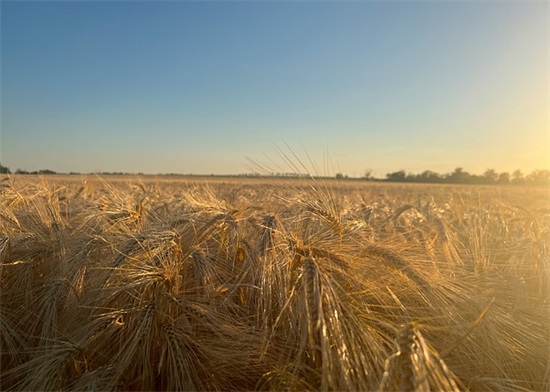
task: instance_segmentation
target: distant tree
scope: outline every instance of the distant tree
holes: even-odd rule
[[[393,173],[387,173],[386,176],[387,180],[392,181],[402,182],[405,181],[406,177],[406,172],[403,170],[398,171]]]
[[[510,182],[510,174],[506,172],[505,172],[498,174],[498,178],[497,182],[500,184],[509,184]]]
[[[497,172],[493,169],[487,169],[484,173],[483,177],[485,178],[485,182],[491,184],[496,183],[499,177],[499,176]]]
[[[440,182],[443,180],[442,179],[441,175],[435,172],[428,170],[427,170],[417,176],[417,180],[421,182]]]
[[[517,184],[523,183],[525,181],[523,173],[522,174],[521,170],[517,169],[512,174],[512,183]]]
[[[51,174],[57,174],[56,172],[48,169],[42,169],[44,170],[39,170],[37,174],[42,174],[46,175]]]
[[[335,177],[338,180],[343,180],[345,178],[343,174],[341,173],[337,173]]]
[[[550,183],[550,171],[546,170],[536,170],[529,174],[526,178],[527,182],[534,184],[545,184]]]
[[[463,168],[458,167],[450,174],[445,177],[445,178],[447,182],[458,183],[463,183],[468,182],[468,181],[471,176],[469,173],[464,171]]]
[[[418,175],[412,173],[408,173],[407,175],[406,173],[405,180],[403,181],[410,182],[417,182],[418,180]]]
[[[11,172],[9,168],[0,164],[0,174],[10,174]]]
[[[18,174],[29,174],[29,172],[25,170],[19,169],[17,169],[15,173]]]
[[[362,178],[366,180],[372,180],[373,178],[372,173],[374,172],[370,169],[366,169],[364,173]]]

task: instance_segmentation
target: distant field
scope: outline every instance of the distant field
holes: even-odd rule
[[[7,176],[0,184],[0,390],[381,390],[451,391],[458,390],[548,390],[550,386],[550,213],[547,187],[396,184],[355,181],[200,177],[76,176]]]

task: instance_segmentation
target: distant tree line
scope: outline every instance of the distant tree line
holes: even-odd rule
[[[47,169],[43,169],[36,171],[30,171],[30,172],[25,170],[17,169],[15,173],[16,174],[39,174],[43,175],[52,174],[58,174],[55,171]]]
[[[15,174],[30,174],[37,175],[35,174],[45,175],[52,174],[56,174],[58,173],[52,170],[46,169],[45,169],[34,171],[28,171],[20,169],[15,170]],[[9,168],[4,166],[0,165],[0,174],[10,174],[12,173]]]
[[[516,170],[512,173],[503,172],[499,173],[492,169],[488,169],[481,175],[470,174],[459,167],[450,173],[442,174],[433,171],[427,170],[419,174],[408,173],[402,170],[386,174],[385,179],[373,178],[371,169],[366,171],[363,177],[363,180],[397,182],[422,183],[441,183],[464,184],[508,184],[521,185],[525,184],[540,185],[550,185],[550,170],[536,170],[525,176],[520,170]],[[15,174],[37,174],[41,175],[58,174],[54,170],[45,169],[34,171],[29,171],[17,169]],[[292,173],[272,173],[272,176],[279,177],[302,177],[301,175]],[[115,172],[101,172],[100,175],[127,175],[135,173]],[[5,166],[0,163],[0,174],[11,174],[9,167]],[[336,179],[343,180],[350,178],[346,175],[337,172]],[[258,174],[240,175],[241,176],[258,176]],[[75,175],[81,174],[76,172],[71,172],[68,174]],[[136,173],[139,175],[143,175],[143,173]]]
[[[18,169],[14,172],[17,174],[42,174],[40,175],[49,174],[57,174],[54,170],[45,169],[34,171],[29,171]],[[12,173],[9,167],[5,166],[0,163],[0,174],[10,174]]]
[[[3,166],[0,162],[0,174],[9,174],[11,173],[9,168],[5,166]]]
[[[29,171],[21,169],[17,169],[14,174],[21,174],[28,175],[26,174],[37,175],[65,174],[67,173],[59,173],[55,171],[48,169],[44,169],[33,171]],[[97,174],[104,175],[132,175],[136,174],[136,173],[118,172],[101,172]],[[1,164],[0,165],[0,174],[10,174],[13,172],[9,168]],[[76,172],[70,172],[69,175],[79,175],[82,173]],[[138,175],[143,175],[143,173],[137,173]]]
[[[536,170],[525,176],[520,170],[516,170],[511,174],[504,172],[499,173],[492,169],[486,170],[483,175],[477,175],[468,173],[461,168],[456,168],[453,172],[445,174],[441,174],[428,170],[418,174],[407,173],[403,170],[386,174],[386,181],[397,182],[437,183],[475,184],[515,184],[519,185],[524,184],[550,184],[550,170]]]

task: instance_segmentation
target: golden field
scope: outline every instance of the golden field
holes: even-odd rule
[[[493,390],[497,391],[550,390],[550,234],[549,189],[536,187],[391,184],[356,181],[144,177],[14,176],[3,179],[0,192],[0,390],[95,390],[257,390],[420,391]]]

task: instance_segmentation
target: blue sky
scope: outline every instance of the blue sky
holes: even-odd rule
[[[549,168],[548,3],[544,2],[215,2],[31,2],[1,1],[2,120],[0,161],[12,169],[71,171],[121,171],[155,173],[163,172],[232,174],[247,172],[246,157],[260,162],[279,158],[274,146],[288,145],[303,159],[305,150],[321,169],[329,161],[334,170],[358,177],[369,168],[378,176],[401,169],[417,173],[429,169],[444,173],[460,167],[477,174],[488,168],[504,171]]]

